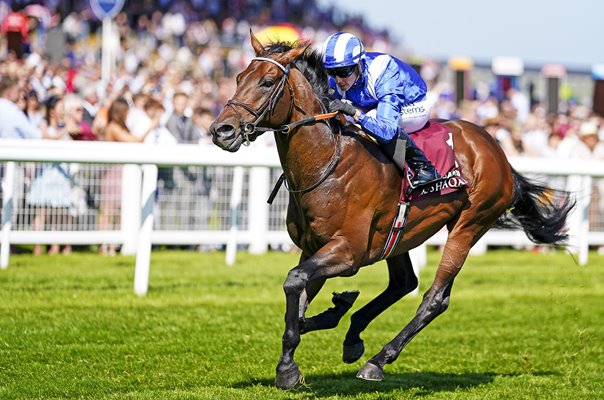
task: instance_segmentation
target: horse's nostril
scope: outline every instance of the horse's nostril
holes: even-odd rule
[[[218,124],[214,124],[210,127],[210,131],[212,134],[216,134],[221,136],[225,136],[232,135],[236,128],[232,125],[227,123],[216,123]]]

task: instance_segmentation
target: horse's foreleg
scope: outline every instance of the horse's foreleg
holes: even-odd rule
[[[460,243],[460,241],[452,241],[450,237],[445,247],[441,261],[437,270],[435,279],[432,285],[424,295],[423,299],[414,317],[394,339],[384,346],[382,350],[365,364],[357,374],[358,378],[369,380],[383,380],[383,365],[394,362],[408,343],[425,327],[433,320],[447,309],[450,301],[450,294],[454,279],[459,271],[468,253],[471,243]]]
[[[344,341],[343,350],[343,362],[350,363],[357,361],[364,353],[364,342],[359,336],[373,320],[385,310],[391,306],[417,287],[418,280],[413,270],[412,264],[408,252],[388,259],[387,260],[389,275],[389,282],[387,287],[383,292],[370,302],[351,316],[351,324]]]
[[[343,274],[349,274],[352,267],[352,258],[347,251],[348,245],[341,240],[337,241],[333,240],[312,256],[302,262],[289,272],[283,286],[286,299],[285,328],[282,340],[282,353],[276,369],[276,386],[282,389],[289,389],[298,383],[301,375],[297,365],[294,361],[294,352],[300,342],[300,312],[305,308],[303,303],[301,309],[301,298],[304,302],[303,295],[310,282],[324,280],[331,277]]]

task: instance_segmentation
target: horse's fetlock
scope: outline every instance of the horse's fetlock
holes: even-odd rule
[[[400,354],[400,351],[395,348],[391,343],[388,343],[382,350],[385,356],[385,362],[389,364],[393,362],[397,359]]]
[[[290,348],[292,348],[296,347],[300,344],[301,340],[300,335],[296,334],[292,331],[291,330],[287,330],[284,334],[282,338],[282,344]]]

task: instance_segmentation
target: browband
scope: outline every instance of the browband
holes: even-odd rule
[[[289,69],[285,67],[276,61],[272,59],[264,57],[255,57],[249,62],[256,61],[266,61],[272,63],[277,66],[286,74],[288,74],[289,70]]]

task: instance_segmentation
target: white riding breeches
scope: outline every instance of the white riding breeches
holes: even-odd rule
[[[410,133],[415,132],[424,127],[430,118],[432,106],[432,102],[425,97],[423,100],[403,106],[398,120],[398,127],[405,133]],[[374,109],[367,112],[367,115],[375,118],[378,110]]]
[[[429,119],[431,114],[432,105],[431,101],[425,99],[402,107],[400,116],[398,121],[399,123],[399,128],[406,134],[418,131],[425,126]]]

